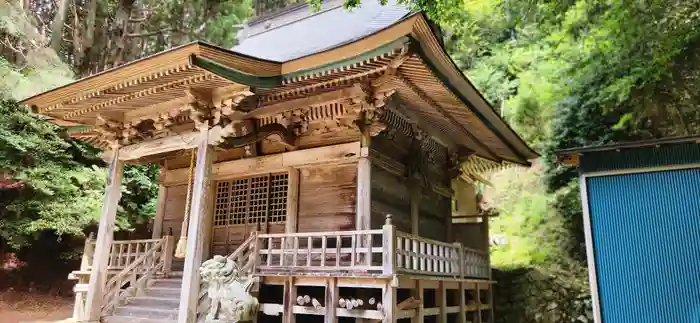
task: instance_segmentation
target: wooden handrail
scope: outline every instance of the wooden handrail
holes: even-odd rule
[[[103,306],[102,311],[103,315],[108,315],[117,304],[122,296],[121,289],[127,281],[130,283],[130,289],[137,289],[145,287],[146,281],[154,274],[164,268],[167,257],[166,253],[169,237],[165,237],[161,239],[156,239],[149,249],[141,254],[120,271],[108,280],[105,286],[103,297]],[[138,242],[143,244],[143,240]]]

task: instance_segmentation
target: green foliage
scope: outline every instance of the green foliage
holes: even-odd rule
[[[84,228],[96,223],[99,218],[106,175],[104,164],[97,156],[97,151],[91,147],[71,139],[57,126],[37,119],[13,101],[0,101],[0,148],[0,172],[11,186],[1,190],[2,200],[0,204],[0,238],[16,248],[32,242],[41,232],[49,230],[60,236],[65,235],[82,236]],[[120,229],[128,229],[132,224],[147,222],[155,213],[154,203],[158,188],[154,181],[158,171],[157,165],[144,166],[127,166],[125,170],[122,196],[117,224]]]

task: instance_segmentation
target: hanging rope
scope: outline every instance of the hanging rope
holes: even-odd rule
[[[184,216],[181,228],[180,238],[177,244],[175,252],[175,257],[180,259],[185,258],[186,253],[187,239],[187,231],[192,199],[192,191],[194,170],[195,156],[195,152],[192,148],[191,154],[189,170],[188,181],[187,193]]]

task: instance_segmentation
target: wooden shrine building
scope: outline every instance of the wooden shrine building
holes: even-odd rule
[[[382,6],[370,0],[351,13],[342,8],[342,0],[325,1],[319,12],[312,12],[302,5],[250,21],[241,34],[240,45],[230,50],[197,41],[109,70],[24,100],[36,113],[85,126],[76,136],[103,148],[111,165],[97,237],[87,241],[82,266],[71,275],[77,281],[74,317],[81,322],[204,322],[213,309],[205,304],[228,294],[208,295],[213,283],[202,284],[199,266],[215,255],[227,256],[216,260],[236,264],[235,277],[256,282],[245,289],[257,299],[254,321],[261,322],[398,322],[493,322],[490,268],[488,252],[488,218],[478,212],[474,183],[482,172],[506,162],[525,165],[537,155],[504,122],[444,52],[438,32],[423,15],[393,4]],[[113,241],[113,230],[124,164],[156,163],[161,166],[159,201],[151,240]]]

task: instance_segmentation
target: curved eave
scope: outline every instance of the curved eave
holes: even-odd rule
[[[52,117],[60,118],[69,114],[60,105],[82,99],[89,108],[93,97],[102,95],[107,100],[111,94],[110,90],[127,88],[162,71],[182,65],[208,73],[228,82],[257,88],[283,88],[300,81],[311,82],[320,77],[350,69],[359,62],[392,50],[407,43],[412,43],[414,52],[449,92],[459,99],[460,104],[473,113],[484,126],[483,130],[492,133],[510,153],[500,153],[495,161],[507,161],[528,165],[528,160],[539,157],[501,118],[449,57],[434,33],[424,15],[419,13],[411,15],[380,31],[324,51],[285,62],[274,62],[244,55],[202,42],[188,44],[126,64],[31,97],[21,102],[28,105],[41,107],[34,112],[42,113],[54,106],[59,105]],[[111,108],[120,109],[118,102],[109,101],[111,105],[102,108],[107,111]],[[484,157],[494,159],[493,155]]]
[[[529,166],[531,160],[540,156],[529,147],[519,135],[498,115],[493,108],[471,82],[459,69],[455,63],[449,56],[436,37],[431,28],[426,17],[421,13],[414,26],[412,36],[416,38],[420,47],[419,51],[421,56],[431,69],[454,94],[458,96],[465,105],[476,114],[479,118],[519,159],[510,161]]]

